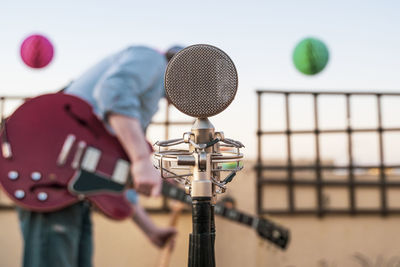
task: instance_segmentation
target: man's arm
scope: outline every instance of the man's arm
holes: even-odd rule
[[[141,206],[137,204],[133,204],[134,210],[134,214],[132,218],[133,220],[146,235],[153,244],[160,248],[164,246],[169,239],[173,237],[176,233],[176,229],[173,227],[167,227],[163,228],[156,226],[146,212]]]
[[[134,186],[137,192],[150,196],[149,195],[155,196],[159,195],[161,190],[161,178],[159,172],[154,167],[151,160],[151,155],[152,153],[145,138],[144,134],[139,121],[135,118],[122,115],[115,113],[111,113],[108,117],[108,121],[126,152],[132,164],[131,168],[131,172],[134,182]]]

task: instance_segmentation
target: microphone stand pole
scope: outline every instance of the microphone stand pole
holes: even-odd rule
[[[197,155],[196,163],[193,169],[193,178],[191,190],[192,204],[192,223],[193,229],[189,241],[189,256],[188,267],[215,267],[215,254],[214,250],[215,238],[214,212],[213,201],[214,187],[211,181],[212,170],[211,155],[213,151],[213,145],[211,145],[199,150],[197,146],[197,151],[201,151]],[[192,128],[193,135],[190,137],[195,144],[204,145],[210,143],[214,138],[214,127],[207,118],[197,118]],[[191,152],[195,151],[196,147],[191,143],[189,149]]]

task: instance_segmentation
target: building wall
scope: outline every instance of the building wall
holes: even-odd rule
[[[222,218],[216,217],[217,232],[216,251],[217,266],[224,267],[254,266],[279,267],[354,267],[362,266],[379,267],[393,267],[400,266],[400,217],[394,216],[385,217],[375,216],[330,216],[319,218],[311,216],[281,217],[274,216],[269,218],[291,229],[291,241],[286,251],[281,251],[259,237],[253,229],[232,222]],[[108,219],[97,213],[93,215],[95,238],[95,266],[100,267],[116,266],[120,267],[143,266],[148,267],[157,266],[159,253],[131,221],[116,222]],[[21,242],[16,214],[12,211],[0,211],[0,267],[15,267],[20,266]],[[245,169],[229,186],[228,194],[236,199],[237,208],[251,214],[255,214],[255,176],[252,163],[245,163]],[[181,216],[178,225],[179,234],[171,261],[171,267],[180,266],[187,266],[188,246],[188,236],[191,231],[191,215],[187,213]],[[168,215],[151,215],[158,225],[167,225],[169,220]]]

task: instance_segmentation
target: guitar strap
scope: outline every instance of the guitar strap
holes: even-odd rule
[[[67,89],[73,82],[74,81],[70,81],[69,83],[62,88],[57,91],[56,93],[64,93],[65,89]]]

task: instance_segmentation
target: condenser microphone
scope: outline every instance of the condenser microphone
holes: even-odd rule
[[[214,243],[215,239],[214,208],[217,193],[224,193],[227,185],[241,168],[240,162],[243,157],[239,150],[243,146],[240,142],[225,138],[223,132],[216,132],[208,117],[218,114],[227,108],[233,100],[236,94],[238,85],[238,78],[235,66],[227,54],[214,46],[203,44],[190,46],[180,51],[170,60],[165,73],[165,89],[168,100],[179,110],[185,114],[196,118],[190,132],[185,132],[182,139],[174,139],[155,143],[160,148],[155,154],[162,178],[174,178],[183,183],[187,193],[191,195],[192,203],[192,217],[193,231],[190,235],[189,246],[189,267],[215,267]],[[185,142],[188,146],[188,150],[168,149],[171,147]],[[235,162],[237,167],[233,169],[225,169],[221,164],[226,162]],[[235,152],[227,153],[220,151],[222,146]],[[220,172],[230,173],[222,181]],[[179,174],[184,169],[189,173]]]
[[[219,48],[205,44],[198,44],[187,47],[179,52],[170,60],[165,73],[165,89],[167,98],[177,109],[186,114],[196,118],[190,132],[185,132],[182,139],[170,140],[156,143],[160,148],[183,143],[189,144],[188,155],[175,155],[178,162],[191,167],[191,179],[186,181],[188,188],[187,192],[191,194],[192,198],[214,197],[216,193],[225,191],[225,184],[221,183],[218,163],[233,161],[238,163],[244,156],[238,152],[227,156],[220,153],[220,145],[238,149],[244,146],[240,142],[225,138],[223,132],[215,132],[215,128],[208,119],[226,109],[233,100],[236,94],[238,86],[238,75],[234,64],[228,55]],[[171,153],[167,158],[161,153],[156,155],[158,159],[168,161],[172,157]],[[235,171],[240,169],[238,164]]]
[[[238,85],[238,78],[236,69],[234,64],[228,55],[220,49],[210,45],[202,44],[190,46],[180,51],[170,60],[165,73],[165,85],[166,95],[170,102],[180,111],[190,116],[198,118],[205,118],[213,116],[221,112],[228,107],[233,100],[236,94]]]

